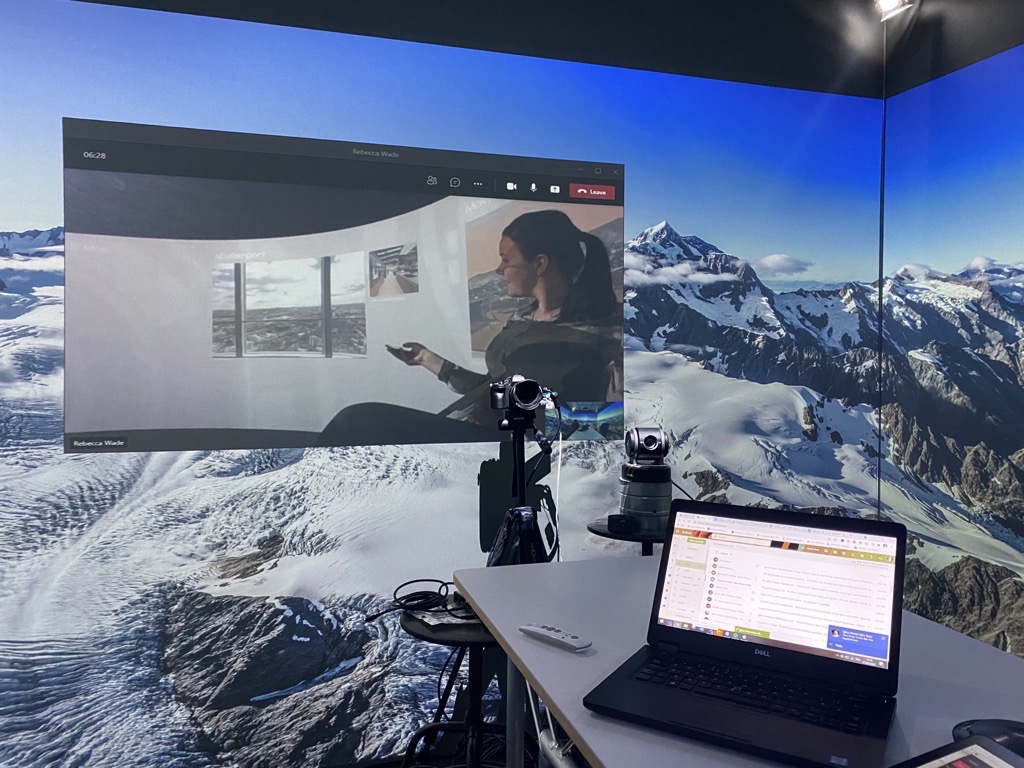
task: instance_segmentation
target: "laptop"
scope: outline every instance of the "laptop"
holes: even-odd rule
[[[584,698],[584,706],[598,713],[713,742],[796,765],[867,768],[880,766],[896,703],[906,539],[906,527],[892,522],[676,500],[672,505],[646,644]]]

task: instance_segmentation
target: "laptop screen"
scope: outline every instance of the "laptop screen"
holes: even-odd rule
[[[896,537],[822,528],[785,524],[754,518],[744,519],[681,510],[676,513],[656,616],[658,625],[792,650],[888,670],[890,663],[898,546]]]

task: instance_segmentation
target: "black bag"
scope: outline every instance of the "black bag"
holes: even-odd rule
[[[486,565],[491,566],[548,562],[552,560],[558,548],[557,536],[552,525],[548,525],[542,533],[537,523],[537,514],[533,508],[527,507],[514,507],[508,510],[490,548]],[[548,541],[544,541],[546,532]]]

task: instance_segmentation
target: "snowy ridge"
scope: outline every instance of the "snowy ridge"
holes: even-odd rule
[[[862,308],[863,302],[872,300],[870,293],[860,290],[858,286],[849,285],[841,289],[809,291],[805,290],[775,294],[775,306],[786,326],[800,329],[831,353],[841,353],[863,345],[865,341]]]
[[[722,253],[720,249],[695,236],[681,236],[665,220],[642,232],[627,243],[626,247],[629,251],[651,257],[654,266],[661,267],[677,265],[682,261],[699,261],[704,257],[717,253]]]
[[[903,267],[887,285],[884,294],[886,314],[891,320],[887,328],[887,339],[898,349],[904,352],[913,347],[922,347],[931,340],[978,348],[1002,346],[1024,337],[1024,316],[1020,305],[1024,296],[1024,270],[996,267],[987,271],[969,270],[952,277],[932,270],[915,270],[908,275],[908,267]]]
[[[65,237],[64,226],[59,226],[44,230],[31,230],[20,232],[0,232],[0,257],[8,257],[13,254],[30,255],[42,252],[63,252]]]
[[[978,257],[973,259],[966,269],[952,276],[956,279],[966,280],[976,280],[1001,284],[1015,284],[1019,286],[1024,285],[1024,263],[1013,265],[1000,264],[989,257]]]

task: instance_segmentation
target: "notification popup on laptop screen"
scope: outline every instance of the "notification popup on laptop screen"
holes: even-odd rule
[[[139,451],[498,441],[501,413],[490,409],[489,383],[517,373],[557,392],[568,411],[612,414],[602,433],[621,438],[623,166],[611,163],[502,156],[405,147],[65,119],[66,329],[65,451]],[[539,271],[554,268],[565,276],[571,298],[544,313],[534,289]]]
[[[899,540],[895,537],[786,524],[756,519],[737,519],[711,514],[677,512],[656,623],[666,626],[765,645],[887,670],[893,661],[893,621],[901,607],[894,605],[902,573],[898,565]]]

